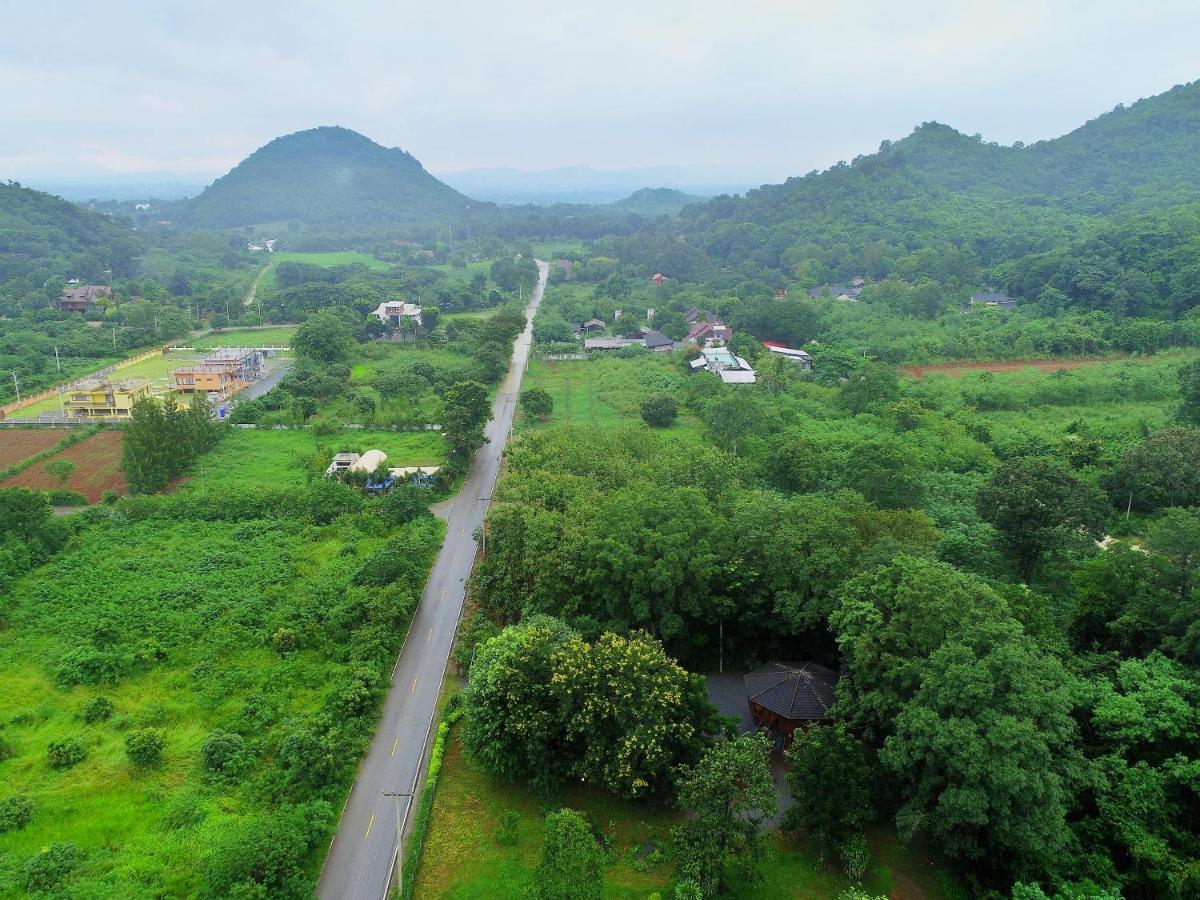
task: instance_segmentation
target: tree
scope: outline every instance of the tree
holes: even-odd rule
[[[526,415],[541,420],[548,418],[553,413],[553,399],[547,391],[539,388],[532,388],[523,392],[521,396],[521,406]]]
[[[1200,428],[1200,361],[1194,361],[1181,367],[1179,379],[1180,383],[1182,402],[1177,414],[1177,419],[1181,424]]]
[[[642,404],[641,411],[641,416],[644,422],[652,427],[661,428],[669,427],[674,423],[678,413],[678,404],[674,397],[664,394],[660,394],[649,399]]]
[[[684,771],[679,787],[679,806],[690,818],[676,829],[677,865],[680,876],[698,883],[704,897],[712,897],[725,892],[727,866],[731,858],[744,865],[752,865],[758,854],[761,824],[777,810],[776,792],[768,766],[770,743],[764,734],[749,734],[715,744],[705,753],[698,764]]]
[[[857,443],[851,450],[845,464],[844,484],[857,491],[877,506],[887,509],[918,509],[924,500],[927,475],[918,455],[913,449],[891,437],[880,440]]]
[[[838,395],[838,403],[851,412],[857,414],[895,401],[899,396],[899,382],[895,367],[877,362],[869,362],[864,364],[841,385]]]
[[[1022,580],[1029,581],[1038,562],[1047,551],[1070,544],[1079,538],[1098,539],[1104,535],[1108,507],[1102,494],[1095,488],[1078,480],[1059,463],[1043,457],[1017,457],[1004,462],[976,494],[976,505],[980,516],[996,528],[1005,547],[1015,557]]]
[[[160,492],[170,483],[172,464],[169,455],[175,451],[168,436],[168,425],[161,406],[150,397],[134,401],[129,422],[125,425],[121,467],[125,475],[127,486],[131,494],[148,494]]]
[[[566,807],[547,814],[544,824],[544,839],[539,863],[535,872],[531,895],[536,900],[598,900],[604,895],[604,854],[584,815]]]
[[[426,333],[431,334],[435,331],[439,323],[441,312],[438,306],[429,305],[421,308],[421,324]]]
[[[787,754],[791,769],[787,777],[794,803],[784,814],[783,826],[790,830],[805,828],[816,838],[824,854],[831,854],[844,842],[862,829],[873,817],[869,782],[870,772],[863,746],[849,731],[843,722],[797,730]]]
[[[487,390],[481,383],[473,382],[457,382],[445,392],[444,399],[443,431],[448,447],[448,456],[452,462],[464,468],[468,465],[474,452],[485,443],[484,426],[491,417],[491,410],[488,403]]]
[[[291,341],[291,345],[298,357],[310,359],[317,362],[328,364],[344,359],[349,353],[352,341],[351,330],[339,312],[334,309],[325,309],[314,313],[298,328]]]
[[[69,460],[61,458],[50,459],[44,466],[44,469],[47,474],[57,479],[61,487],[64,487],[76,468],[75,464]]]
[[[948,856],[972,860],[986,859],[995,872],[1040,877],[1070,838],[1065,817],[1082,774],[1071,713],[1074,701],[1071,681],[1059,661],[1043,653],[1015,619],[970,621],[946,639],[921,665],[921,683],[895,719],[895,732],[885,740],[879,759],[902,786],[903,801],[895,821],[904,840],[925,831]]]
[[[125,743],[126,755],[134,765],[145,768],[156,765],[160,762],[165,744],[165,740],[161,731],[151,728],[143,728],[132,731],[126,736]]]
[[[1124,453],[1111,473],[1104,478],[1104,484],[1114,503],[1123,508],[1150,511],[1169,506],[1200,506],[1200,468],[1193,463],[1200,455],[1200,428],[1180,427],[1159,430]]]

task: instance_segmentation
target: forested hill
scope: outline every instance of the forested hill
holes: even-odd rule
[[[320,127],[277,138],[255,152],[186,205],[186,221],[193,226],[218,228],[295,221],[315,227],[370,228],[380,225],[456,219],[468,208],[479,205],[429,174],[413,156],[398,148],[385,148],[362,135],[342,127]]]
[[[1104,114],[1065,136],[1027,146],[990,144],[938,123],[925,123],[901,141],[883,143],[878,153],[747,193],[743,198],[720,197],[684,210],[685,230],[711,255],[729,258],[741,255],[739,247],[759,243],[758,262],[773,267],[794,266],[805,242],[827,248],[841,245],[857,255],[871,242],[928,247],[950,244],[969,250],[985,265],[1061,245],[1063,239],[1081,234],[1096,217],[1200,200],[1200,81]],[[790,244],[794,260],[783,258]]]
[[[627,197],[617,201],[612,204],[616,208],[649,216],[677,214],[683,207],[691,203],[702,201],[703,197],[672,188],[641,188]]]
[[[53,195],[22,187],[18,182],[0,183],[0,285],[12,278],[25,278],[39,285],[49,278],[78,277],[85,280],[100,280],[105,269],[111,268],[117,277],[131,272],[139,241],[126,222],[79,207]]]

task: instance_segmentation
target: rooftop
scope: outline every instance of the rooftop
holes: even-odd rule
[[[811,661],[803,663],[772,662],[754,672],[743,677],[747,696],[750,701],[783,718],[794,720],[816,720],[823,717],[835,701],[835,688],[839,675],[829,669]]]

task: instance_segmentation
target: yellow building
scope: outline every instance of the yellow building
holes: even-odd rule
[[[129,419],[134,401],[152,396],[152,385],[147,379],[132,379],[116,382],[96,379],[79,383],[68,390],[66,405],[68,418],[107,420]]]

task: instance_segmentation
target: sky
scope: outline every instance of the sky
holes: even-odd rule
[[[1114,107],[1200,77],[1200,3],[1195,0],[971,1],[666,0],[361,2],[118,0],[0,0],[0,179],[89,178],[167,173],[207,182],[275,136],[323,124],[339,124],[412,153],[436,174],[496,166],[522,169],[668,167],[698,181],[770,183],[876,150],[882,139],[899,139],[923,121],[936,120],[1001,143],[1053,138]]]

